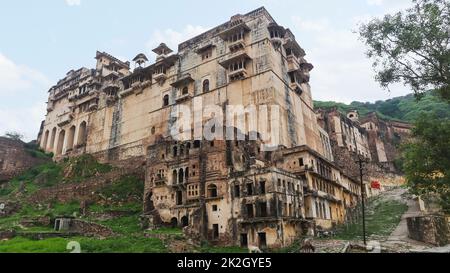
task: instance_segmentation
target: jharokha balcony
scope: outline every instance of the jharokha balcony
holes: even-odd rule
[[[61,127],[69,123],[73,120],[73,116],[72,113],[65,113],[59,116],[58,116],[57,120],[57,124],[60,128]]]

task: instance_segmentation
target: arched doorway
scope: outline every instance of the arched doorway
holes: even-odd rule
[[[170,224],[172,228],[174,228],[178,227],[178,222],[177,218],[173,217],[175,218],[172,218]]]
[[[84,120],[80,125],[78,134],[77,145],[81,145],[86,144],[86,123]]]
[[[187,215],[185,217],[184,215],[181,219],[181,221],[182,227],[186,227],[189,226],[189,219]]]
[[[59,134],[58,140],[56,153],[57,155],[61,155],[63,151],[65,135],[65,130],[61,130]]]
[[[45,150],[47,149],[49,134],[49,130],[46,130],[45,134],[44,135],[43,141],[41,147],[44,151]]]
[[[75,132],[76,128],[77,127],[73,126],[69,129],[69,131],[66,148],[67,150],[72,149],[74,148]]]
[[[49,149],[53,151],[55,142],[56,134],[57,129],[55,128],[53,128],[51,135]]]

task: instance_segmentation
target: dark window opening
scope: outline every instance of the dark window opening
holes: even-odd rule
[[[163,106],[168,106],[169,104],[169,95],[165,95],[163,99]]]
[[[259,248],[262,249],[263,249],[267,248],[266,233],[258,233]]]
[[[253,186],[250,182],[248,185],[247,183],[247,195],[249,195],[249,196],[253,195]]]
[[[172,228],[176,228],[178,226],[178,222],[177,218],[172,218],[171,221],[171,226]]]
[[[265,181],[260,181],[260,193],[262,194],[266,194],[266,188]]]
[[[247,216],[248,218],[252,218],[254,217],[253,206],[252,204],[247,204],[246,207],[247,212]]]
[[[240,196],[240,186],[239,185],[235,185],[234,188],[235,197],[239,198]]]
[[[204,80],[203,83],[203,90],[204,94],[205,92],[209,92],[210,89],[209,84],[209,80]]]
[[[240,239],[240,246],[244,248],[248,247],[248,235],[246,234],[241,234]]]
[[[182,205],[183,203],[183,198],[182,193],[181,191],[177,191],[176,195],[177,199],[177,205]]]
[[[299,160],[299,164],[301,167],[304,166],[304,162],[303,158],[300,158]]]
[[[188,87],[184,87],[182,90],[182,95],[187,95],[188,93]]]
[[[217,212],[218,210],[218,206],[217,205],[213,205],[212,207],[212,211]]]
[[[189,221],[188,216],[183,216],[181,219],[182,227],[185,227],[189,225]]]
[[[185,170],[181,169],[180,168],[179,173],[178,183],[181,184],[184,182],[184,171]]]
[[[213,184],[211,185],[209,185],[208,188],[208,197],[213,198],[217,197],[218,195],[217,190],[217,186]]]
[[[195,140],[194,143],[194,148],[200,148],[200,146],[201,142],[199,140]]]

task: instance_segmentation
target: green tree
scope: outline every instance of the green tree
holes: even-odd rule
[[[411,87],[418,99],[426,91],[432,89],[437,90],[441,97],[450,103],[450,28],[450,2],[446,0],[413,0],[413,7],[401,12],[386,15],[382,18],[377,18],[361,26],[359,30],[360,38],[368,47],[367,54],[369,58],[373,59],[373,66],[376,72],[376,80],[385,88],[394,83],[403,83]]]
[[[439,119],[436,115],[424,114],[416,122],[413,131],[413,139],[408,143],[403,146],[404,152],[404,169],[410,188],[413,193],[420,195],[430,193],[435,193],[440,195],[444,209],[450,213],[450,118],[443,119]]]

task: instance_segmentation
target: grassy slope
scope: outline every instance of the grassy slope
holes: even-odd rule
[[[120,211],[127,212],[127,215],[108,220],[100,220],[93,217],[82,217],[81,219],[98,223],[111,228],[118,236],[103,240],[85,237],[44,239],[39,241],[18,237],[8,241],[0,241],[0,253],[67,253],[71,251],[66,249],[68,242],[75,241],[80,243],[82,252],[107,253],[135,253],[168,252],[167,248],[159,238],[146,238],[144,233],[173,236],[184,242],[184,238],[180,229],[164,228],[145,233],[141,228],[139,218],[142,212],[143,183],[133,176],[124,176],[113,183],[101,189],[97,193],[107,202],[94,204],[89,207],[89,211],[95,213],[106,213],[112,211]],[[59,183],[77,183],[98,173],[107,173],[113,169],[109,166],[98,163],[87,155],[57,164],[47,163],[36,167],[24,173],[10,182],[8,186],[0,191],[0,198],[20,201],[22,206],[19,212],[11,216],[0,218],[0,230],[11,230],[31,232],[53,232],[52,227],[41,227],[25,228],[19,225],[21,219],[25,218],[43,216],[71,215],[78,216],[80,209],[79,201],[74,200],[65,204],[54,203],[49,207],[45,205],[38,207],[25,203],[26,198],[38,189],[55,186]],[[233,247],[227,248],[204,246],[193,250],[199,252],[215,253],[245,252],[245,250]],[[21,182],[26,190],[19,194]],[[69,169],[71,174],[68,178],[66,175]]]
[[[382,238],[390,235],[398,225],[401,219],[402,215],[406,212],[408,208],[406,204],[396,201],[384,201],[376,198],[370,202],[366,212],[366,228],[367,236],[373,239]],[[341,227],[337,235],[337,239],[350,240],[362,240],[362,221],[361,219],[356,223]]]

